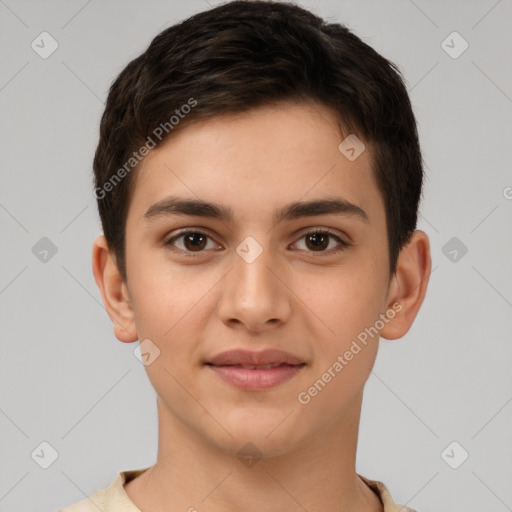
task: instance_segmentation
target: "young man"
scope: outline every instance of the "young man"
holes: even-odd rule
[[[330,24],[293,4],[235,1],[196,15],[160,33],[142,55],[129,63],[112,85],[101,124],[100,139],[94,162],[96,194],[104,232],[93,244],[93,271],[117,338],[126,344],[139,340],[145,369],[157,395],[159,430],[158,459],[152,467],[120,472],[111,485],[62,512],[97,511],[219,511],[269,512],[316,511],[387,512],[412,510],[395,504],[385,484],[356,474],[355,461],[363,390],[377,356],[379,338],[398,339],[409,330],[424,299],[431,267],[427,234],[415,229],[423,175],[416,125],[407,93],[396,68],[340,24]]]

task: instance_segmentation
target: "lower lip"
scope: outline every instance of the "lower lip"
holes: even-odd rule
[[[269,369],[249,369],[233,366],[218,366],[208,365],[217,375],[225,381],[242,389],[254,391],[269,389],[294,377],[305,365],[299,365],[293,366],[289,365],[281,366]]]

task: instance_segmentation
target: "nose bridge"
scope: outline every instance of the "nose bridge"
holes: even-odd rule
[[[233,322],[237,321],[246,325],[250,330],[257,330],[263,328],[268,324],[280,323],[286,320],[289,314],[290,307],[287,289],[275,274],[279,274],[277,258],[273,256],[267,244],[260,244],[255,238],[248,236],[236,247],[236,252],[233,256],[233,269],[226,277],[227,281],[219,308],[219,313],[225,322]]]

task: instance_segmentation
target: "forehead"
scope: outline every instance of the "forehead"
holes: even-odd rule
[[[146,157],[136,175],[130,208],[139,218],[158,202],[165,201],[168,196],[188,198],[213,203],[228,205],[232,221],[238,215],[256,217],[271,216],[274,221],[278,210],[291,203],[336,197],[363,210],[369,217],[383,212],[383,203],[375,183],[369,144],[355,160],[349,160],[339,147],[349,134],[343,129],[337,116],[324,105],[313,104],[281,104],[257,108],[243,113],[226,115],[194,122],[180,130]]]

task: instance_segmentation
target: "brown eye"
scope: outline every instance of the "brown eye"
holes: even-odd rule
[[[171,249],[184,254],[193,256],[193,253],[201,253],[206,252],[205,249],[209,249],[217,247],[209,236],[200,231],[188,230],[171,237],[163,242],[165,246]]]
[[[305,236],[306,244],[308,247],[314,250],[321,249],[321,250],[327,248],[329,244],[329,240],[330,236],[329,234],[321,233],[312,233]]]
[[[303,235],[300,240],[304,240],[305,250],[311,253],[321,253],[318,255],[331,255],[349,247],[351,244],[342,239],[335,234],[329,231],[318,229],[320,230],[312,231]],[[331,246],[331,250],[327,250],[330,246]],[[331,245],[333,241],[335,242],[334,245]]]
[[[189,250],[193,251],[202,250],[206,245],[207,237],[200,233],[188,233],[183,236],[184,246]]]

